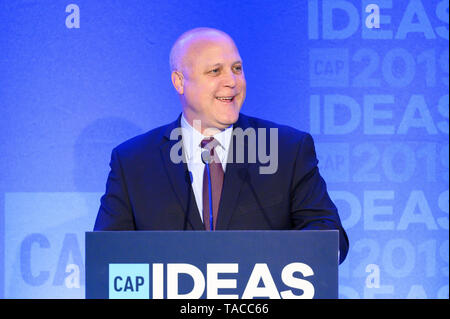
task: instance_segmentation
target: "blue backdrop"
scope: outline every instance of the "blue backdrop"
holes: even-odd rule
[[[206,26],[222,29],[233,37],[243,58],[247,84],[247,96],[242,111],[247,114],[289,125],[312,134],[316,142],[320,168],[349,235],[350,249],[348,258],[339,268],[339,297],[344,298],[448,298],[449,284],[449,106],[448,102],[449,70],[449,1],[401,0],[184,1],[0,0],[0,298],[84,298],[84,232],[92,229],[109,168],[110,153],[113,147],[131,137],[174,120],[180,112],[178,97],[170,82],[168,58],[172,43],[181,33],[193,27]]]

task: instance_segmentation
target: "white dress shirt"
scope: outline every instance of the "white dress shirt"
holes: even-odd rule
[[[200,144],[203,139],[208,138],[195,129],[188,123],[183,114],[182,113],[181,122],[183,145],[187,162],[188,168],[192,175],[192,187],[199,212],[201,220],[203,221],[203,203],[202,199],[203,189],[203,174],[205,165],[202,161],[201,157],[202,149]],[[232,125],[229,127],[213,136],[220,144],[214,149],[220,160],[223,168],[224,174],[226,169],[226,162],[232,134]]]

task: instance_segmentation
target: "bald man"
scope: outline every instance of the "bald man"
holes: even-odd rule
[[[348,240],[335,206],[328,195],[325,182],[319,173],[313,140],[309,134],[286,126],[244,115],[240,111],[246,96],[246,83],[242,59],[232,38],[222,31],[210,28],[197,28],[186,32],[175,41],[170,54],[171,80],[180,99],[182,111],[179,117],[172,123],[152,130],[123,143],[113,150],[110,164],[111,168],[95,225],[94,230],[267,230],[338,229],[339,233],[340,263],[344,260],[348,251]],[[206,163],[203,157],[206,149],[209,159]],[[269,164],[267,158],[267,150],[270,150]]]
[[[172,49],[170,58],[172,75],[172,82],[180,97],[184,117],[191,126],[194,120],[200,121],[202,135],[205,129],[216,129],[223,130],[229,127],[238,120],[240,110],[246,96],[246,83],[240,55],[232,39],[221,31],[204,28],[199,28],[187,32],[178,39]]]

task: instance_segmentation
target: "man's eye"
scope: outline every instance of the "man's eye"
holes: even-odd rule
[[[236,66],[235,65],[234,70],[237,72],[241,72],[242,70],[242,66],[240,65]]]
[[[220,70],[219,68],[216,68],[211,70],[210,69],[209,73],[214,74],[218,74]]]

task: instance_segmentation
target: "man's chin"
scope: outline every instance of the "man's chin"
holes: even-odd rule
[[[226,119],[223,119],[220,123],[222,129],[225,129],[237,122],[237,121],[239,117],[239,112],[236,112],[238,113],[226,117]]]

